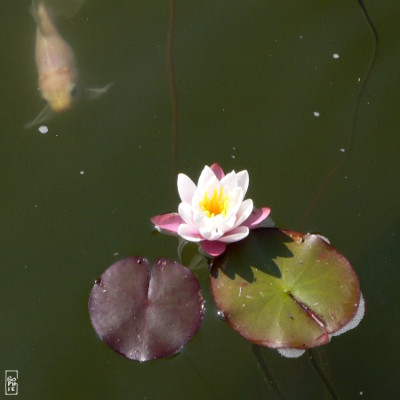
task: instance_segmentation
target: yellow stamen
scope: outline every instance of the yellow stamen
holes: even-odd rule
[[[214,189],[212,196],[209,199],[208,192],[205,192],[204,198],[200,203],[200,208],[205,215],[209,218],[222,214],[225,218],[229,207],[229,196],[227,195],[223,196],[223,191],[221,187],[218,194],[217,189]]]

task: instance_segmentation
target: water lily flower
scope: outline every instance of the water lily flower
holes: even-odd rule
[[[215,162],[211,167],[205,166],[199,178],[197,185],[185,174],[180,173],[177,180],[178,192],[181,199],[178,209],[178,213],[173,213],[155,216],[151,220],[157,229],[177,235],[190,242],[199,242],[203,251],[212,256],[218,256],[224,252],[227,244],[241,240],[248,236],[249,230],[258,227],[269,215],[270,209],[266,207],[258,209],[254,208],[252,199],[243,200],[248,189],[249,179],[248,171],[244,170],[237,173],[233,171],[225,175],[223,169]]]

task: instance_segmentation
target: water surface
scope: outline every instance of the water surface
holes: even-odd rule
[[[398,357],[400,253],[399,184],[400,25],[400,5],[396,0],[364,2],[379,35],[377,58],[368,74],[376,43],[358,1],[301,1],[293,2],[229,1],[175,2],[175,27],[173,47],[178,110],[177,147],[173,145],[173,121],[167,52],[170,10],[168,1],[126,2],[87,1],[76,17],[59,23],[60,31],[75,50],[84,84],[90,87],[116,82],[105,96],[47,122],[49,133],[22,129],[43,107],[37,88],[34,60],[35,25],[28,10],[30,2],[4,1],[0,4],[2,69],[0,175],[1,188],[0,241],[2,258],[0,368],[19,370],[19,397],[25,399],[177,399],[181,398],[202,399],[394,399],[400,395]],[[367,304],[367,314],[358,328],[296,360],[285,359],[271,349],[260,350],[274,383],[269,382],[252,352],[250,344],[217,318],[206,280],[202,282],[207,311],[202,328],[179,355],[171,359],[140,364],[123,359],[102,344],[91,327],[87,309],[88,296],[95,279],[116,259],[131,255],[176,257],[177,239],[154,234],[149,217],[176,209],[178,201],[174,168],[196,178],[205,164],[218,162],[226,171],[248,169],[250,176],[249,195],[258,206],[269,205],[278,227],[323,233],[349,259],[358,275]],[[342,164],[310,209],[310,204],[332,168]],[[323,378],[317,373],[309,356],[318,361]]]

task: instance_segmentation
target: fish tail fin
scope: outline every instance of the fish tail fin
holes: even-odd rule
[[[54,25],[53,19],[54,19],[52,11],[48,9],[43,0],[33,0],[30,9],[32,15],[38,27],[43,34],[48,35],[57,32],[57,31]]]
[[[31,6],[30,5],[29,10],[33,17],[36,23],[38,24],[39,19],[38,16],[38,2],[37,0],[33,0]]]
[[[40,14],[41,10],[45,10],[48,14],[50,13],[53,18],[63,17],[68,19],[74,16],[78,12],[85,2],[87,0],[32,0],[31,12],[36,22],[40,21]]]

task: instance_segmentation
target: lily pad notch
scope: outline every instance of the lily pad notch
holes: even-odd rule
[[[365,303],[360,291],[358,278],[347,259],[328,243],[326,239],[318,235],[283,230],[276,228],[260,229],[255,230],[242,242],[231,245],[223,255],[214,260],[211,279],[212,293],[217,306],[224,314],[226,321],[240,334],[251,342],[267,347],[279,349],[282,355],[293,357],[301,355],[305,349],[327,344],[331,338],[357,326],[364,315]]]
[[[148,260],[143,257],[131,257],[118,261],[109,267],[95,283],[91,291],[89,302],[89,312],[92,325],[99,337],[113,350],[132,360],[144,361],[172,356],[182,348],[195,334],[201,326],[204,313],[204,302],[198,281],[190,270],[178,263],[166,259],[160,258],[155,261],[150,274],[150,266]]]

